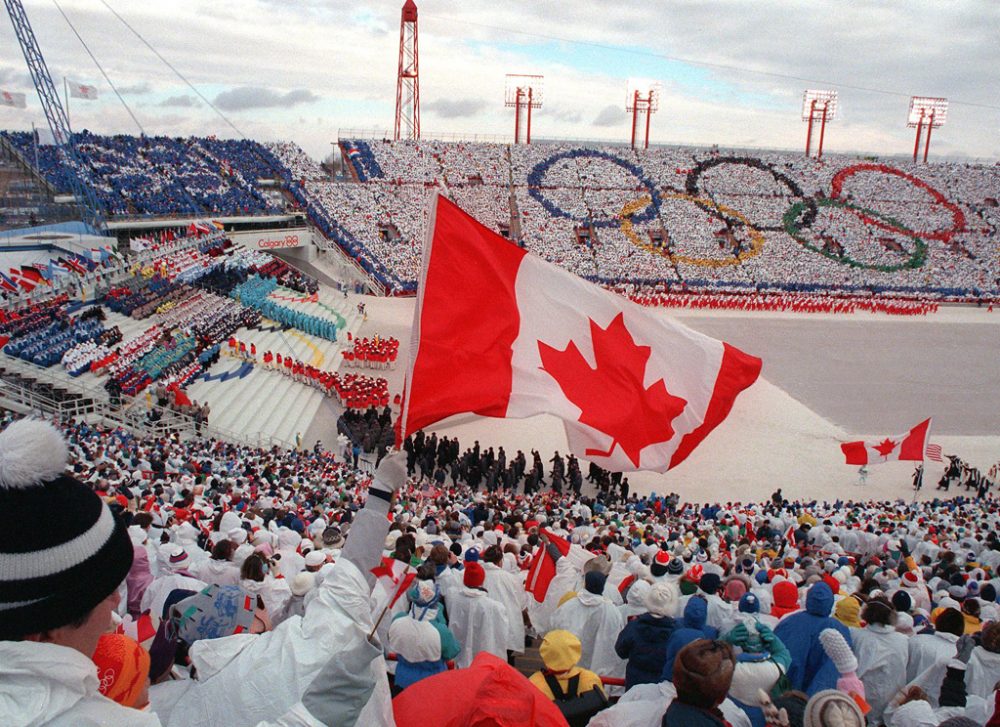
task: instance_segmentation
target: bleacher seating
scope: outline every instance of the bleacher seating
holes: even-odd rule
[[[392,293],[413,292],[418,274],[428,197],[440,188],[485,225],[518,238],[527,249],[582,276],[613,288],[629,284],[633,293],[653,295],[676,290],[727,293],[788,293],[971,300],[996,298],[1000,291],[1000,262],[990,250],[1000,225],[1000,172],[993,168],[951,163],[916,166],[905,162],[884,165],[841,156],[816,160],[789,153],[725,155],[714,149],[664,148],[636,151],[621,147],[513,146],[470,142],[343,140],[340,147],[357,183],[334,183],[318,175],[302,174],[292,192],[318,226]],[[301,151],[291,143],[271,148],[282,164],[304,169]]]
[[[74,134],[74,141],[83,158],[85,167],[76,169],[65,163],[58,149],[49,145],[38,145],[38,162],[41,172],[54,187],[61,190],[71,190],[68,174],[74,174],[93,188],[107,216],[159,215],[203,213],[211,215],[247,215],[279,212],[258,187],[257,180],[281,178],[281,170],[273,168],[274,156],[255,141],[206,138],[136,137],[127,135],[101,136],[85,131]],[[29,132],[3,132],[27,161],[35,158],[33,140]]]

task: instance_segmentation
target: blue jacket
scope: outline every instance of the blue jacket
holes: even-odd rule
[[[660,680],[672,680],[673,664],[677,654],[687,644],[699,639],[713,639],[717,637],[717,630],[706,625],[707,613],[707,603],[702,597],[692,596],[688,601],[684,611],[683,624],[680,628],[675,629],[667,644],[665,660]]]
[[[805,692],[810,696],[824,689],[835,689],[839,674],[832,661],[826,654],[819,639],[819,635],[824,629],[833,628],[843,635],[849,645],[853,646],[849,630],[838,621],[830,617],[835,597],[827,584],[820,582],[813,585],[808,592],[805,611],[794,613],[781,620],[774,633],[787,646],[793,660],[787,674],[793,688]]]
[[[616,640],[615,649],[619,657],[627,660],[625,683],[626,690],[637,684],[646,683],[658,683],[661,679],[667,651],[667,643],[677,627],[675,620],[670,617],[658,617],[648,613],[644,613],[626,625]]]

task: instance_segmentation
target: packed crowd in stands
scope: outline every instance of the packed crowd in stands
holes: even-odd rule
[[[274,179],[281,176],[282,167],[265,147],[251,140],[226,140],[211,138],[138,137],[126,135],[101,136],[85,131],[74,134],[74,142],[85,166],[76,169],[66,162],[57,147],[39,144],[36,151],[32,135],[27,132],[2,132],[30,165],[37,158],[40,171],[55,188],[63,191],[72,189],[68,175],[73,174],[93,189],[107,216],[166,215],[200,212],[215,215],[242,215],[281,212],[267,198],[257,183],[262,179]]]
[[[182,390],[218,360],[222,343],[239,328],[260,326],[262,310],[278,317],[279,310],[287,314],[286,325],[300,326],[303,331],[335,339],[336,323],[287,308],[275,301],[255,300],[256,306],[244,305],[251,296],[239,294],[252,286],[265,286],[268,291],[280,289],[292,294],[316,294],[319,283],[266,252],[234,247],[220,232],[182,229],[147,238],[127,267],[121,267],[115,284],[104,288],[97,304],[85,304],[66,293],[51,291],[48,299],[0,312],[0,344],[7,354],[46,368],[60,363],[73,378],[90,372],[100,377],[113,405],[121,404],[121,396],[137,396],[158,382],[180,396],[170,407],[184,413],[189,405],[200,414],[205,407],[190,403]],[[317,371],[311,382],[349,407],[377,405],[388,397],[387,383],[382,379]],[[104,327],[105,308],[148,324],[143,330],[125,337],[118,326]]]
[[[277,212],[260,180],[278,180],[326,237],[340,246],[391,293],[411,293],[416,286],[429,197],[441,190],[482,222],[539,255],[585,277],[607,285],[665,286],[697,291],[911,298],[925,300],[993,300],[1000,289],[1000,266],[992,246],[1000,224],[1000,176],[994,168],[954,163],[915,166],[907,162],[885,164],[843,157],[808,159],[793,153],[722,154],[718,149],[577,147],[562,144],[506,145],[470,142],[342,140],[341,151],[352,182],[335,182],[293,142],[262,144],[247,140],[118,136],[108,137],[82,132],[75,137],[88,168],[84,174],[111,214],[171,214],[198,211],[211,215]],[[41,146],[38,160],[44,174],[61,190],[68,170],[52,147]],[[31,134],[3,132],[29,163],[35,157]]]
[[[946,162],[929,166],[871,164],[848,158],[805,159],[798,155],[766,152],[752,157],[721,155],[717,150],[593,148],[547,145],[506,146],[486,143],[404,142],[344,140],[344,157],[358,183],[335,183],[318,176],[304,177],[296,194],[325,232],[392,291],[412,291],[418,272],[428,196],[440,188],[484,224],[506,235],[517,227],[524,247],[585,277],[613,286],[619,284],[684,286],[688,290],[794,293],[974,300],[994,298],[1000,288],[1000,268],[991,247],[1000,219],[995,202],[1000,194],[1000,177],[994,169]],[[282,163],[301,165],[301,150],[287,144],[273,150]],[[628,230],[622,225],[624,207],[638,202]]]
[[[912,502],[787,500],[778,489],[768,502],[683,503],[678,497],[599,491],[594,496],[544,487],[524,495],[515,489],[479,490],[466,480],[443,484],[435,472],[462,447],[455,441],[413,437],[405,454],[386,455],[371,476],[318,445],[310,450],[259,449],[209,440],[147,439],[83,423],[8,423],[0,438],[0,560],[7,583],[0,640],[0,701],[10,724],[261,725],[353,724],[374,725],[465,724],[708,727],[957,727],[997,725],[1000,672],[999,505],[993,498]],[[80,566],[36,579],[54,548],[93,528],[101,538],[77,539]],[[516,669],[529,643],[537,643],[544,667],[524,677]],[[555,482],[560,466],[554,456],[542,479]],[[351,416],[378,423],[375,411]]]

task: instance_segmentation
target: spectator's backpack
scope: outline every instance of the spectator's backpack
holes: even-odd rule
[[[544,677],[554,697],[554,703],[560,710],[571,727],[585,727],[593,716],[608,706],[608,700],[602,691],[596,687],[582,695],[578,694],[580,678],[578,674],[570,678],[564,693],[559,682],[554,675],[546,673]]]

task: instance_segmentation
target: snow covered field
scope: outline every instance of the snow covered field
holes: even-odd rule
[[[929,416],[935,417],[930,440],[984,470],[1000,459],[1000,314],[971,308],[949,307],[925,318],[862,314],[849,315],[719,312],[664,310],[656,314],[672,317],[704,333],[725,340],[765,360],[761,379],[738,399],[730,415],[686,461],[666,474],[637,473],[627,476],[635,492],[676,492],[686,499],[699,501],[762,500],[780,486],[787,497],[821,498],[911,498],[911,463],[901,462],[871,466],[866,487],[858,486],[857,468],[844,465],[838,442],[902,433]],[[477,438],[483,446],[503,446],[508,453],[537,449],[547,460],[555,450],[566,453],[566,440],[560,420],[545,415],[526,420],[504,420],[461,415],[431,428],[470,447]],[[400,366],[386,373],[392,393],[401,392],[415,300],[364,297],[369,315],[359,335],[392,335],[401,340]],[[943,467],[927,460],[922,498],[931,498]]]

